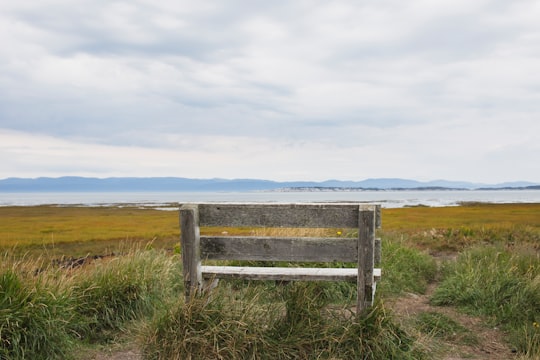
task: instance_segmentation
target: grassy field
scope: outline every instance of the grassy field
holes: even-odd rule
[[[41,254],[45,252],[51,256],[71,256],[100,255],[116,251],[127,243],[148,242],[153,241],[157,247],[172,246],[179,238],[178,211],[165,211],[132,207],[76,207],[36,206],[34,207],[0,207],[0,233],[2,237],[0,241],[0,248],[15,250],[20,253]]]
[[[119,243],[153,242],[156,247],[173,247],[179,238],[179,227],[178,212],[130,207],[76,207],[37,206],[33,207],[0,207],[0,248],[27,251],[37,250],[40,254],[44,250],[51,251],[53,255],[63,255],[78,256],[99,254],[116,249]],[[420,246],[434,250],[440,249],[459,250],[471,242],[483,240],[477,235],[484,234],[491,241],[499,240],[506,241],[501,237],[516,233],[538,234],[540,230],[540,204],[471,204],[466,206],[433,208],[425,207],[383,209],[382,214],[384,233],[400,233],[404,238],[411,239],[411,245]],[[538,244],[538,238],[531,237],[519,240]],[[226,229],[229,232],[246,233],[249,229]],[[212,231],[219,233],[225,229],[214,229]],[[446,244],[444,237],[454,244]]]
[[[538,359],[540,355],[540,204],[467,204],[459,207],[382,209],[383,228],[379,234],[383,240],[383,277],[378,287],[376,306],[358,318],[349,311],[354,302],[354,286],[347,283],[296,283],[285,286],[262,282],[222,281],[211,298],[195,299],[188,304],[183,301],[178,242],[179,237],[178,212],[130,207],[1,207],[0,213],[0,359],[88,359],[98,350],[126,340],[140,349],[141,357],[149,359],[225,358],[312,359],[445,359],[448,353],[464,358],[495,359]],[[57,258],[109,254],[74,270],[62,268]],[[253,229],[212,229],[216,232],[249,234]],[[330,229],[331,234],[341,230],[345,236],[354,236],[354,230]],[[484,357],[488,343],[497,348]]]

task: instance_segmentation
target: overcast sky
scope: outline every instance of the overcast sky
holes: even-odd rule
[[[450,0],[304,1],[54,0],[0,1],[0,178],[77,175],[101,177],[122,176],[175,176],[195,178],[253,178],[279,180],[360,180],[379,177],[398,177],[419,180],[447,179],[492,183],[519,180],[540,182],[540,0]]]

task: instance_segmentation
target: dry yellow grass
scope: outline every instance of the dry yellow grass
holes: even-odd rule
[[[540,230],[540,204],[487,204],[477,203],[453,207],[420,207],[387,209],[383,209],[382,216],[383,228],[387,230],[422,230],[444,228],[474,227],[495,228],[519,226],[529,226]]]
[[[9,249],[16,248],[20,250],[44,249],[60,254],[79,255],[103,253],[105,248],[109,249],[117,247],[120,242],[153,241],[155,245],[171,247],[178,242],[179,234],[178,211],[166,211],[133,207],[92,207],[30,206],[28,207],[0,207],[0,248]],[[383,231],[407,233],[431,232],[452,229],[457,229],[464,232],[471,230],[527,228],[528,232],[540,233],[540,204],[473,204],[464,206],[432,208],[424,207],[382,209]],[[201,230],[205,233],[219,234],[224,231],[241,235],[275,235],[275,231],[295,236],[311,235],[316,236],[321,230],[315,229],[299,230],[283,229],[247,229],[213,228]],[[348,236],[348,229],[330,229],[323,234],[327,236],[334,232],[343,231],[342,236]]]
[[[20,251],[38,251],[44,249],[61,254],[63,252],[76,256],[91,253],[103,253],[106,248],[116,248],[120,242],[153,241],[161,244],[176,241],[179,237],[178,215],[177,211],[164,211],[131,207],[69,207],[47,206],[33,206],[29,207],[0,207],[0,248],[9,249],[15,248]]]

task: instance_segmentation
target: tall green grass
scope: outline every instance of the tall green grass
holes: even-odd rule
[[[426,292],[428,284],[435,281],[438,271],[436,262],[432,257],[425,253],[407,246],[404,243],[399,237],[395,238],[386,236],[382,240],[382,260],[381,264],[382,272],[382,278],[377,287],[377,293],[381,296],[398,296],[406,292],[421,294]]]
[[[76,347],[84,343],[104,343],[117,336],[125,330],[130,321],[151,315],[157,310],[164,308],[166,303],[179,294],[182,286],[180,262],[177,256],[172,256],[162,251],[138,249],[133,249],[121,257],[99,261],[84,268],[74,270],[58,268],[51,265],[44,267],[39,263],[27,260],[13,260],[5,255],[0,268],[0,359],[68,359],[72,357]]]
[[[12,269],[6,269],[0,272],[0,359],[61,359],[70,358],[71,352],[75,343],[74,334],[68,330],[71,322],[75,317],[74,305],[67,291],[55,284],[47,283],[43,277],[29,283]]]
[[[530,248],[520,247],[500,247],[490,246],[473,248],[461,254],[456,262],[447,264],[443,271],[444,279],[433,295],[431,302],[436,305],[451,305],[459,307],[468,313],[487,317],[491,324],[503,327],[509,334],[509,340],[518,351],[531,355],[540,356],[540,331],[537,325],[540,321],[540,254]]]
[[[114,335],[116,331],[123,330],[125,324],[132,320],[145,316],[151,315],[156,309],[163,307],[172,296],[181,292],[182,285],[181,270],[178,257],[170,256],[161,251],[149,250],[132,250],[127,254],[107,261],[76,273],[71,279],[71,293],[76,301],[76,311],[82,325],[77,331],[82,337],[91,341],[103,341]]]

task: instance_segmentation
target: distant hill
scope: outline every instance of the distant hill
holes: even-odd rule
[[[195,179],[176,177],[127,177],[105,178],[75,177],[70,176],[54,178],[47,177],[33,178],[9,178],[0,180],[0,192],[133,192],[188,191],[192,192],[201,191],[236,191],[303,190],[314,189],[331,191],[347,189],[352,190],[404,190],[415,189],[422,190],[445,189],[515,189],[540,189],[540,184],[525,182],[515,182],[489,185],[485,184],[439,180],[425,182],[396,178],[388,178],[368,179],[360,181],[352,181],[330,180],[319,182],[300,181],[296,182],[280,182],[267,180],[249,179]]]

